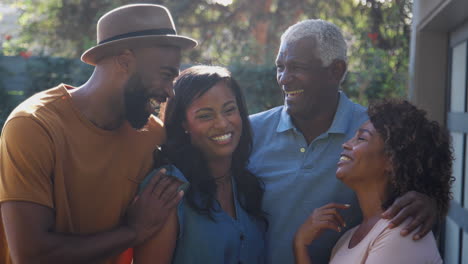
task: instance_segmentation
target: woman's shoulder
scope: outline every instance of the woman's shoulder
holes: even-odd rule
[[[434,236],[432,232],[428,233],[425,237],[419,240],[413,240],[413,237],[419,229],[414,230],[412,233],[402,237],[401,233],[403,230],[413,219],[409,218],[404,221],[398,226],[392,228],[388,227],[391,221],[387,219],[380,219],[371,230],[368,235],[373,238],[372,244],[375,246],[381,244],[396,244],[401,243],[405,245],[409,245],[418,247],[421,246],[428,246],[432,244],[436,247],[436,244]]]
[[[370,232],[374,235],[376,242],[377,240],[390,239],[385,237],[390,237],[395,240],[407,240],[417,242],[411,238],[417,233],[418,229],[416,229],[411,233],[405,236],[399,235],[407,225],[409,225],[413,218],[408,218],[403,221],[400,225],[392,228],[388,227],[392,220],[386,219],[381,219],[376,223],[374,228]],[[425,238],[430,240],[431,236],[435,240],[431,231]]]
[[[436,241],[432,232],[428,233],[426,236],[419,240],[413,240],[413,235],[418,231],[416,230],[406,236],[400,234],[403,229],[410,223],[412,219],[407,219],[397,227],[391,228],[389,226],[390,220],[382,219],[377,222],[375,227],[368,235],[374,237],[369,250],[369,254],[367,263],[377,263],[387,257],[396,263],[442,263],[438,250]]]
[[[147,174],[143,180],[139,185],[139,188],[138,193],[140,194],[152,178],[156,176],[158,172],[164,169],[167,176],[171,176],[176,178],[182,182],[178,189],[181,190],[186,191],[189,187],[189,182],[184,175],[178,168],[173,165],[165,165],[154,169]]]
[[[333,250],[331,263],[350,263],[349,260],[352,259],[356,262],[370,264],[378,263],[383,264],[398,263],[402,264],[423,263],[438,264],[443,262],[438,251],[436,242],[432,232],[428,234],[420,240],[416,241],[412,239],[414,232],[404,237],[399,234],[405,226],[410,223],[411,219],[404,221],[400,226],[393,228],[389,228],[390,221],[385,219],[380,219],[363,239],[357,245],[352,248],[348,248],[349,242],[353,234],[357,227],[349,230],[344,234],[336,244]]]

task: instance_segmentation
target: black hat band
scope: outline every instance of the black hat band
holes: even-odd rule
[[[112,41],[126,38],[143,36],[160,35],[177,35],[175,31],[175,30],[168,28],[164,28],[160,29],[155,29],[147,30],[132,32],[127,33],[114,36],[110,38],[101,41],[97,44],[99,45]]]

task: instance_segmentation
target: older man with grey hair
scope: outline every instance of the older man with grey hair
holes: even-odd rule
[[[350,208],[341,212],[348,228],[359,223],[361,216],[355,196],[352,191],[335,178],[336,164],[342,149],[342,144],[354,135],[355,131],[368,119],[365,108],[350,101],[339,88],[347,72],[347,50],[346,43],[340,30],[335,24],[321,20],[306,20],[289,27],[281,38],[281,43],[276,60],[277,80],[284,94],[284,105],[250,116],[254,133],[254,144],[249,169],[263,180],[266,188],[262,207],[269,215],[269,229],[267,235],[267,263],[294,263],[293,247],[293,238],[298,228],[314,209],[331,202],[350,204]],[[431,213],[434,203],[422,194],[411,192],[399,198],[383,217],[391,217],[398,215],[391,221],[396,225],[411,215],[414,220],[406,228],[408,232],[421,225],[418,235],[423,236],[431,229],[436,217]],[[310,255],[316,263],[328,263],[331,250],[341,233],[329,230],[311,245],[294,245],[308,247]]]

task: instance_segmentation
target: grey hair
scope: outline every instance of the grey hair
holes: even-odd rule
[[[313,37],[317,41],[318,55],[322,62],[322,65],[326,67],[330,65],[336,58],[347,62],[347,46],[340,29],[335,24],[319,19],[309,19],[297,23],[289,27],[281,36],[281,45],[290,43],[308,37]]]

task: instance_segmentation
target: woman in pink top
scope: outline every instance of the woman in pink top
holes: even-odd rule
[[[451,175],[452,155],[448,133],[436,123],[427,119],[424,111],[418,109],[407,101],[388,100],[370,106],[368,110],[369,120],[361,126],[353,138],[343,144],[343,149],[335,176],[356,192],[363,217],[362,223],[346,232],[336,244],[332,252],[330,263],[403,263],[442,263],[433,234],[429,234],[417,241],[408,237],[401,236],[403,226],[392,228],[389,221],[380,217],[396,198],[409,191],[415,191],[426,194],[436,202],[440,219],[446,216],[451,195],[450,188],[453,179]],[[340,232],[347,225],[338,211],[350,207],[345,204],[330,203],[314,211],[296,233],[294,244],[296,263],[313,263],[307,252],[307,246],[325,230],[330,229]]]

